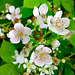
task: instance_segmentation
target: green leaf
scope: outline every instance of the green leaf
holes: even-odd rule
[[[75,34],[73,34],[70,39],[70,41],[75,48]]]
[[[53,0],[53,3],[59,6],[60,6],[60,0]]]
[[[31,16],[32,16],[33,12],[32,9],[26,8],[21,7],[20,10],[20,14],[22,14],[22,18],[27,18]]]
[[[5,6],[6,2],[7,3],[16,7],[19,7],[23,5],[23,0],[17,0],[19,1],[15,0],[0,0],[0,12],[5,10],[6,9]]]
[[[15,53],[13,52],[16,50],[14,46],[10,43],[4,40],[3,40],[0,51],[1,57],[4,61],[8,63],[12,63],[14,59],[11,57],[14,56]]]
[[[23,5],[23,7],[32,8],[34,8],[34,6],[38,6],[37,7],[40,5],[40,1],[38,0],[24,0]]]
[[[74,73],[71,69],[67,68],[65,68],[65,70],[64,75],[74,75]]]
[[[5,64],[6,65],[2,65],[0,68],[0,75],[19,75],[18,71],[17,71],[15,66],[11,64]]]
[[[69,12],[74,11],[74,0],[62,0],[62,4],[65,9]]]

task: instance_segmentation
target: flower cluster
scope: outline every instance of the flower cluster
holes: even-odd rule
[[[14,25],[11,30],[11,26],[9,26],[9,30],[5,32],[7,32],[7,37],[11,40],[9,41],[13,44],[17,44],[20,43],[24,45],[25,45],[20,51],[19,53],[18,49],[16,50],[15,51],[15,55],[11,57],[15,59],[14,60],[12,63],[16,65],[16,64],[20,64],[18,66],[19,69],[21,65],[25,71],[23,74],[24,75],[28,75],[32,73],[33,71],[35,74],[42,75],[52,75],[50,74],[54,75],[54,70],[57,70],[58,68],[59,63],[63,61],[63,63],[65,63],[65,59],[60,60],[60,59],[57,58],[57,53],[59,53],[59,47],[61,44],[59,40],[59,36],[60,37],[64,39],[68,39],[72,36],[71,35],[75,33],[74,31],[71,31],[66,28],[69,26],[70,22],[71,21],[67,18],[61,18],[62,16],[62,12],[63,14],[62,10],[56,12],[53,18],[53,15],[47,15],[48,11],[48,6],[45,4],[43,4],[38,8],[35,6],[33,10],[33,15],[32,19],[28,19],[27,22],[28,23],[24,26],[21,22],[21,20],[22,14],[18,14],[20,13],[20,9],[19,8],[15,8],[15,7],[8,4],[6,4],[6,9],[8,10],[9,14],[6,14],[6,18],[9,20],[11,20],[11,23]],[[48,41],[46,37],[48,35],[49,33],[49,36],[52,36],[52,34],[56,34],[57,36],[56,38],[50,39],[49,37]],[[4,31],[3,33],[1,27],[0,29],[0,37],[4,36]],[[33,29],[29,26],[27,25],[31,24],[33,25]],[[46,32],[44,34],[44,30],[45,28]],[[50,45],[47,45],[48,44]]]

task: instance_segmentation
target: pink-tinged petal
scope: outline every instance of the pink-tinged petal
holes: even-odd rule
[[[48,16],[47,19],[47,24],[50,25],[51,23],[50,22],[53,17],[52,16]]]
[[[43,53],[51,53],[53,51],[51,49],[47,47],[43,47],[43,51],[42,49]]]
[[[16,31],[15,30],[11,30],[7,35],[7,37],[12,38],[14,39],[16,35]]]
[[[65,29],[63,31],[56,33],[60,35],[65,35],[69,33],[69,30]]]
[[[23,44],[27,44],[30,40],[30,37],[28,36],[23,36],[22,42]]]
[[[15,7],[14,6],[10,6],[9,8],[9,12],[12,13],[16,12],[15,11]]]
[[[12,16],[9,14],[7,14],[6,17],[9,21],[10,20],[12,19]]]
[[[36,57],[36,54],[33,50],[33,53],[31,55],[30,61],[34,62],[34,61]]]
[[[36,17],[39,16],[39,11],[37,7],[35,6],[33,11],[33,15]]]
[[[20,9],[18,8],[16,8],[15,11],[16,14],[19,14],[20,13]]]
[[[46,24],[42,23],[41,25],[40,23],[40,28],[47,28],[49,26]]]
[[[40,58],[36,58],[34,62],[36,65],[41,66],[41,67],[45,65],[45,61],[43,60],[38,59]]]
[[[10,41],[15,44],[19,43],[20,41],[20,39],[15,37],[16,38],[10,38]]]
[[[14,26],[14,29],[17,31],[23,31],[24,30],[24,26],[20,23],[16,23]]]
[[[22,14],[18,15],[15,17],[19,19],[22,17]]]
[[[44,47],[44,45],[40,45],[35,49],[39,51],[40,49]]]
[[[39,11],[41,15],[44,14],[46,14],[48,12],[48,8],[46,4],[42,4],[39,8]]]
[[[69,25],[70,24],[70,20],[67,18],[62,18],[64,25],[64,26],[66,29]]]
[[[54,16],[54,17],[58,18],[57,17],[61,18],[62,14],[62,11],[59,11],[57,12],[56,13]]]
[[[31,31],[32,32],[30,28],[28,27],[24,27],[24,34],[27,35],[31,35]]]

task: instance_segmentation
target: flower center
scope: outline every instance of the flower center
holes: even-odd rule
[[[31,67],[31,64],[29,63],[27,63],[27,67]]]
[[[18,32],[18,34],[21,38],[23,34],[22,32]]]
[[[11,14],[14,16],[16,16],[16,13]]]
[[[40,54],[40,57],[43,58],[44,56],[44,54]]]

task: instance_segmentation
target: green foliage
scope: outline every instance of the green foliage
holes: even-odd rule
[[[7,3],[11,5],[14,5],[15,7],[19,7],[23,5],[23,0],[17,0],[19,1],[15,0],[0,0],[0,12],[5,10],[6,9],[5,6],[6,2]]]
[[[53,3],[59,6],[60,6],[60,2],[62,1],[59,0],[53,0]]]
[[[34,6],[38,6],[37,7],[40,5],[40,1],[38,0],[24,0],[23,5],[23,7],[32,8],[34,8]]]
[[[0,68],[0,75],[19,75],[18,71],[17,71],[15,66],[11,64],[5,64],[6,65],[2,65]]]
[[[3,41],[3,42],[1,46],[0,53],[1,53],[1,57],[4,61],[8,63],[12,63],[13,61],[12,55],[13,57],[14,55],[14,51],[16,50],[14,46],[10,43],[4,40]]]
[[[64,75],[75,75],[73,71],[71,69],[67,68],[65,68],[65,70]]]
[[[62,4],[65,9],[69,12],[75,11],[74,10],[74,0],[62,0]]]
[[[75,48],[75,34],[73,34],[70,39],[70,41]]]
[[[32,16],[33,12],[32,13],[32,9],[26,8],[21,7],[20,10],[20,14],[22,14],[22,18],[27,18],[31,16]]]

